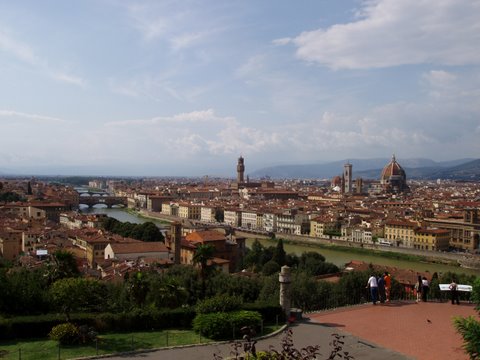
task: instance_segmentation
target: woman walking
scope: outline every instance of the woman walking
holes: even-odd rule
[[[416,284],[415,282],[416,297],[416,301],[417,303],[420,302],[421,298],[422,291],[422,279],[420,275],[419,275]]]

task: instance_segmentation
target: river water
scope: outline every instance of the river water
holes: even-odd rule
[[[321,253],[326,259],[326,261],[331,262],[342,268],[344,265],[352,260],[358,260],[370,263],[406,269],[411,269],[417,271],[425,271],[443,273],[449,271],[459,273],[471,274],[480,276],[479,270],[468,269],[452,266],[440,264],[422,263],[420,262],[392,259],[373,255],[352,253],[330,249],[322,248],[300,244],[284,244],[284,248],[287,253],[293,253],[300,256],[303,252],[314,251]],[[82,208],[82,212],[87,213],[102,213],[121,221],[135,223],[143,223],[149,221],[156,223],[162,229],[168,229],[164,222],[154,219],[146,218],[129,213],[122,208],[113,208],[109,209],[101,205],[90,208]],[[259,239],[260,243],[265,246],[276,246],[275,240]],[[255,238],[247,239],[247,246],[250,247]]]

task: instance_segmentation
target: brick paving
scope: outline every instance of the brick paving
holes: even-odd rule
[[[395,351],[420,360],[439,360],[443,359],[458,360],[468,359],[462,349],[462,337],[456,333],[451,320],[456,316],[478,316],[473,304],[463,303],[459,305],[452,305],[448,302],[444,303],[429,302],[425,303],[405,302],[396,302],[385,305],[375,305],[370,304],[309,315],[311,321],[324,325],[333,327],[359,338],[367,340],[382,347]]]

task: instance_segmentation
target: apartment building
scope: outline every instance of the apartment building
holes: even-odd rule
[[[300,235],[303,234],[308,233],[310,228],[309,218],[308,215],[295,209],[287,209],[282,212],[277,214],[277,231],[281,233]]]
[[[206,223],[215,223],[216,221],[215,215],[216,213],[216,208],[207,206],[202,206],[200,210],[200,221]]]
[[[318,216],[311,220],[310,221],[310,236],[315,237],[325,237],[327,232],[332,231],[339,230],[339,222],[335,219],[331,217],[325,216]]]
[[[241,223],[242,215],[242,211],[239,209],[225,209],[224,212],[224,223],[233,227],[240,227]]]
[[[414,248],[415,229],[419,227],[417,223],[405,220],[392,220],[387,221],[384,226],[384,238],[388,241],[399,247]]]
[[[162,205],[165,203],[169,203],[173,198],[168,196],[150,195],[147,199],[147,210],[150,211],[157,212],[161,212],[162,210]]]
[[[273,212],[264,212],[262,216],[263,230],[270,233],[271,232],[276,232],[277,230],[277,215]]]
[[[175,203],[168,202],[166,203],[162,203],[162,214],[173,216],[178,216],[179,212],[179,205]]]
[[[414,246],[415,249],[425,250],[440,251],[448,250],[450,241],[450,231],[443,229],[421,228],[415,229]]]
[[[373,244],[373,240],[372,231],[370,228],[358,227],[353,227],[351,233],[351,241],[353,242],[365,244]]]
[[[477,209],[464,209],[463,219],[451,218],[426,218],[424,221],[427,226],[441,229],[448,230],[450,234],[449,246],[452,248],[469,251],[474,251],[480,249],[480,222]]]
[[[179,203],[178,206],[178,215],[180,218],[194,220],[199,220],[200,218],[202,205],[198,204],[184,203]]]
[[[246,229],[250,229],[254,230],[258,229],[257,212],[255,211],[251,211],[245,210],[241,212],[241,227]]]
[[[0,256],[7,260],[12,261],[18,258],[21,252],[22,248],[22,231],[20,230],[8,229],[4,229],[0,231]]]

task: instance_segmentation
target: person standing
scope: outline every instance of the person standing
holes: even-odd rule
[[[385,272],[384,275],[385,288],[386,298],[386,302],[388,302],[390,301],[391,285],[391,277],[389,273],[387,272]]]
[[[380,303],[385,303],[386,298],[385,283],[384,278],[382,274],[380,274],[380,275],[377,279],[378,291],[378,295]]]
[[[427,302],[428,295],[429,289],[429,283],[425,276],[424,278],[423,276],[422,281],[422,300],[425,302]]]
[[[422,290],[422,279],[420,275],[418,275],[418,278],[416,284],[415,282],[416,297],[416,301],[417,303],[420,302],[421,298]]]
[[[449,286],[450,291],[451,295],[451,303],[452,305],[456,302],[457,305],[459,305],[459,300],[458,287],[454,280],[452,278],[452,281]]]
[[[366,288],[370,287],[371,296],[373,305],[376,305],[378,293],[378,285],[376,277],[373,274],[369,277]]]

